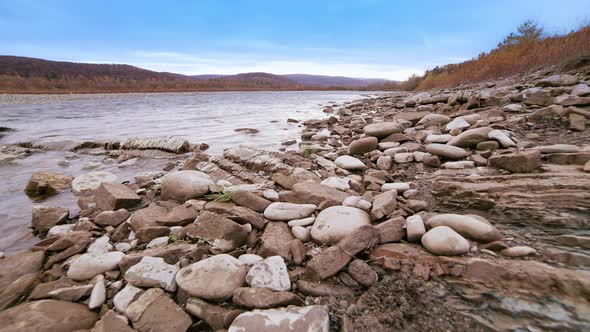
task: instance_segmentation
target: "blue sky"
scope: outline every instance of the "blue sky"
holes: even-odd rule
[[[454,1],[336,0],[247,1],[199,0],[186,1],[112,0],[0,0],[0,54],[36,57],[54,60],[101,63],[126,63],[153,70],[192,74],[233,74],[241,72],[263,71],[279,74],[298,73],[402,79],[438,65],[463,61],[492,48],[506,35],[527,18],[536,20],[550,32],[566,32],[590,21],[590,0],[489,0]]]

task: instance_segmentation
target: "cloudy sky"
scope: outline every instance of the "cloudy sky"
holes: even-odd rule
[[[396,79],[400,80],[438,65],[463,61],[492,48],[525,19],[534,19],[552,33],[563,33],[590,22],[590,0],[509,0],[479,1],[313,0],[272,1],[206,0],[169,1],[133,0],[38,0],[0,0],[0,54],[43,58],[53,60],[99,63],[125,63],[152,70],[191,74],[229,74],[260,71],[278,74],[298,73]]]

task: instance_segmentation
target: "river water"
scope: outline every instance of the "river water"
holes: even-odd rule
[[[94,142],[121,141],[133,137],[180,136],[192,143],[206,143],[210,145],[209,154],[217,154],[229,147],[244,145],[271,150],[280,148],[282,142],[298,139],[301,129],[301,123],[287,123],[289,118],[303,121],[327,116],[323,111],[325,106],[347,102],[364,97],[363,92],[343,91],[334,92],[316,91],[292,91],[286,92],[224,92],[70,95],[0,95],[0,127],[7,127],[15,130],[1,133],[0,144],[11,144],[29,142],[89,141]],[[0,164],[0,250],[8,253],[29,247],[37,239],[30,233],[31,213],[32,206],[37,204],[69,207],[72,214],[77,212],[76,200],[71,193],[63,193],[42,202],[33,202],[24,194],[23,190],[32,173],[43,171],[49,171],[74,176],[97,170],[105,170],[116,174],[120,181],[132,179],[133,175],[140,172],[161,170],[166,160],[153,160],[122,168],[116,165],[103,163],[104,157],[60,151],[48,151],[9,163]],[[233,131],[239,128],[251,128],[259,130],[257,134]],[[59,161],[68,160],[68,166],[58,166]],[[94,169],[87,170],[89,163],[94,163]],[[294,144],[289,149],[297,149]]]

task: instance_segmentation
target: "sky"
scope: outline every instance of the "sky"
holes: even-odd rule
[[[0,0],[0,54],[89,63],[124,63],[152,70],[194,75],[199,74],[233,74],[247,72],[268,72],[276,74],[298,73],[401,80],[435,66],[467,60],[493,48],[525,19],[534,19],[550,33],[564,33],[590,22],[590,0],[468,0],[423,1],[371,0],[259,0],[171,0],[163,1],[141,0]]]

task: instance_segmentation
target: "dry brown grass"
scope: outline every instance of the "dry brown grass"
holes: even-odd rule
[[[564,35],[547,36],[532,40],[525,40],[515,44],[500,46],[488,53],[481,54],[478,58],[458,64],[447,65],[441,68],[436,68],[428,72],[421,78],[421,82],[416,86],[415,90],[424,90],[438,88],[447,88],[469,83],[479,82],[522,73],[549,65],[557,64],[572,58],[590,54],[590,25],[586,25],[578,30]]]

